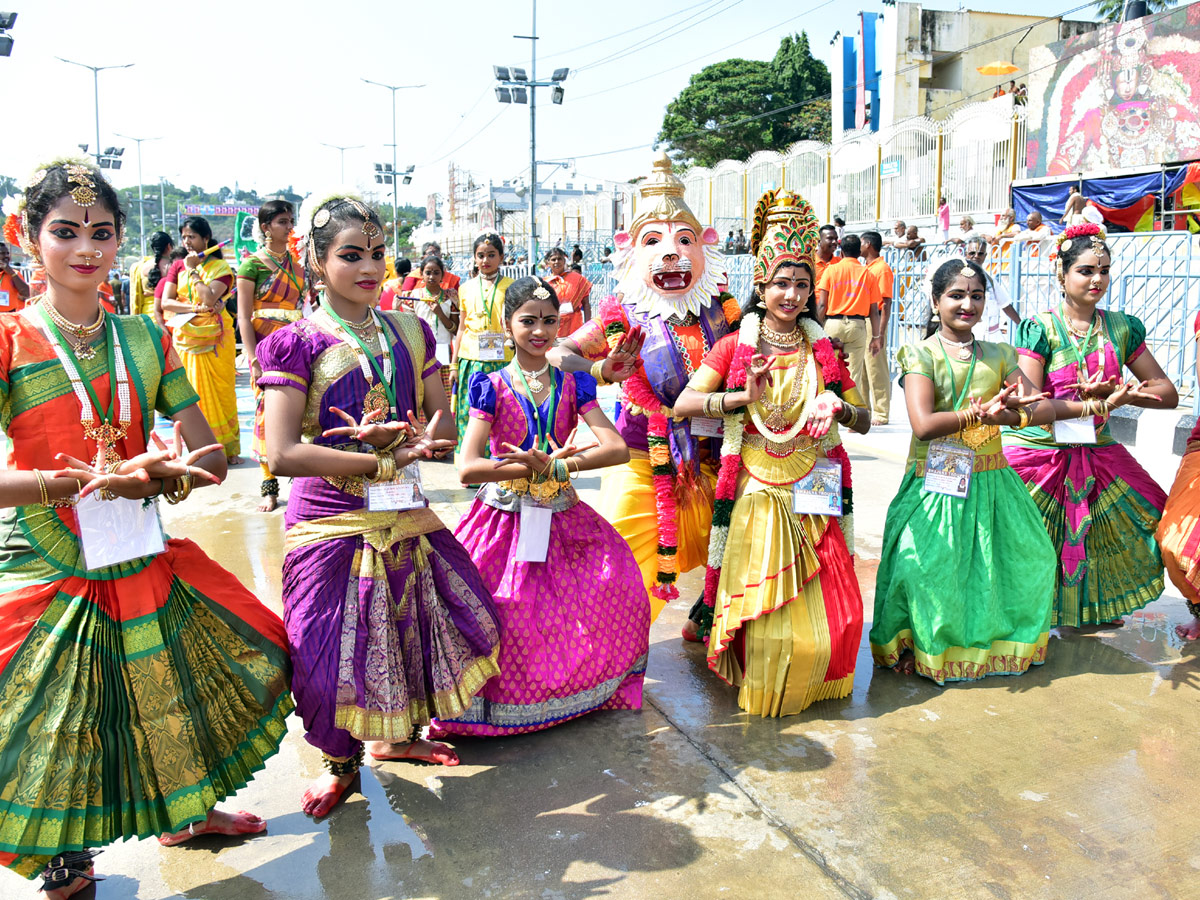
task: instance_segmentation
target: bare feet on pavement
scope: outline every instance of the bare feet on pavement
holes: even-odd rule
[[[302,795],[302,811],[316,818],[324,817],[336,806],[346,791],[352,784],[358,773],[354,772],[346,775],[337,776],[330,774],[324,775],[316,780]]]
[[[173,834],[159,836],[158,841],[164,846],[174,846],[185,842],[196,836],[211,834],[232,836],[265,832],[267,826],[266,819],[245,811],[230,813],[214,809],[209,812],[207,819],[204,823],[195,823],[191,826]]]
[[[911,652],[905,651],[897,662],[893,667],[893,670],[900,674],[907,675],[915,674],[915,658]]]
[[[374,759],[382,761],[415,761],[448,766],[455,766],[459,764],[459,758],[453,749],[443,744],[421,739],[408,743],[369,742],[366,746],[367,751]]]
[[[264,512],[274,511],[277,507],[278,503],[276,495],[266,495],[257,507],[257,511]]]
[[[1175,629],[1177,636],[1186,641],[1191,641],[1200,639],[1200,618],[1193,617],[1189,623],[1177,625]]]

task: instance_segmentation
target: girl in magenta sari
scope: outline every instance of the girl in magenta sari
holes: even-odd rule
[[[270,334],[256,347],[265,397],[266,448],[272,473],[294,478],[286,510],[286,555],[283,572],[284,619],[295,669],[293,689],[308,741],[322,751],[329,773],[304,793],[303,810],[315,816],[327,815],[353,781],[366,748],[375,759],[412,759],[454,766],[459,760],[448,747],[420,740],[420,727],[432,718],[462,714],[484,682],[498,672],[495,661],[499,636],[491,597],[467,553],[442,524],[407,475],[415,461],[452,450],[454,433],[430,329],[411,313],[373,311],[385,270],[383,232],[377,216],[353,196],[312,200],[299,226],[308,232],[307,264],[311,281],[325,288],[318,313]],[[424,411],[428,430],[418,428],[413,410]]]
[[[627,462],[628,448],[596,402],[596,381],[584,372],[566,373],[550,367],[544,355],[556,342],[560,302],[547,282],[529,276],[511,284],[504,300],[504,325],[516,347],[514,361],[496,372],[475,372],[467,389],[471,412],[463,443],[460,475],[464,484],[484,484],[456,531],[495,598],[503,635],[499,659],[501,674],[486,685],[469,709],[455,719],[439,719],[436,733],[492,736],[536,731],[598,709],[640,709],[648,648],[649,602],[633,552],[612,526],[578,497],[569,479],[579,472]],[[585,447],[573,444],[579,418],[588,424],[598,441]],[[539,530],[528,505],[542,514],[543,554],[527,552]]]
[[[1177,391],[1145,345],[1146,327],[1133,315],[1097,309],[1109,285],[1111,258],[1103,230],[1093,224],[1071,226],[1059,236],[1058,276],[1064,295],[1060,308],[1020,322],[1016,340],[1020,368],[1037,389],[1050,392],[1058,419],[1051,425],[1003,432],[1004,454],[1032,495],[1060,558],[1052,625],[1080,626],[1112,623],[1155,600],[1164,589],[1163,564],[1154,534],[1167,499],[1164,491],[1108,431],[1108,413],[1122,405],[1172,408],[1178,403]],[[1121,375],[1127,366],[1138,381],[1125,385]]]

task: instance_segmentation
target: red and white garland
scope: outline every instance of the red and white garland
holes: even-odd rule
[[[721,462],[715,494],[713,525],[710,537],[704,599],[708,606],[714,606],[728,538],[738,479],[742,464],[745,409],[738,408],[725,417]],[[739,390],[745,387],[750,359],[758,352],[761,319],[756,313],[743,316],[738,343],[731,361],[725,387],[727,391]],[[838,522],[849,550],[853,554],[854,541],[850,467],[849,459],[840,438],[836,420],[820,443],[824,456],[842,463],[843,504],[845,513]],[[797,321],[808,337],[827,389],[841,396],[842,376],[837,353],[824,331],[814,320],[802,318]]]

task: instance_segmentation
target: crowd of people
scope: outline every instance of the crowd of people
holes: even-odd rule
[[[159,232],[130,275],[130,316],[109,312],[99,290],[117,256],[126,216],[103,174],[82,159],[55,159],[36,170],[6,231],[45,271],[37,294],[0,260],[0,412],[12,450],[0,483],[0,515],[7,519],[0,583],[0,861],[61,900],[95,880],[95,849],[121,838],[153,836],[169,847],[201,834],[254,834],[267,826],[256,814],[217,809],[277,752],[293,708],[327,769],[298,800],[314,818],[331,814],[363,766],[385,760],[457,765],[451,738],[535,732],[598,710],[641,708],[650,626],[688,570],[706,572],[682,637],[707,644],[706,664],[752,716],[784,716],[851,693],[865,616],[854,560],[854,506],[884,499],[854,483],[842,435],[889,421],[886,333],[894,285],[881,234],[822,227],[804,198],[774,189],[760,198],[746,246],[755,263],[748,297],[725,294],[720,234],[697,221],[665,155],[642,185],[638,217],[615,237],[617,295],[598,299],[562,249],[547,254],[546,276],[504,277],[505,242],[490,232],[474,240],[472,278],[459,280],[431,244],[414,270],[390,272],[381,220],[357,195],[312,195],[301,210],[273,200],[259,210],[260,249],[233,271],[202,217],[185,220],[178,242]],[[1159,597],[1169,574],[1194,615],[1179,636],[1200,640],[1200,425],[1169,497],[1109,433],[1108,414],[1124,405],[1170,408],[1179,400],[1133,316],[1101,309],[1112,262],[1102,227],[1073,223],[1054,242],[1058,308],[1020,321],[983,267],[986,240],[931,268],[927,336],[897,352],[912,439],[903,481],[888,510],[869,641],[875,665],[944,682],[1023,673],[1046,660],[1053,628],[1112,625]],[[277,507],[280,477],[292,479],[285,507],[282,620],[187,538],[163,538],[156,500],[177,504],[224,479],[241,452],[233,387],[235,322],[227,307],[231,291],[255,397],[254,450],[262,468],[263,511]],[[452,529],[428,506],[420,465],[452,459],[462,484],[479,487],[472,506]],[[1015,320],[1012,344],[980,339],[989,306]],[[573,479],[604,470],[597,509],[579,498]],[[599,406],[599,388],[620,385],[615,422]],[[155,431],[156,415],[173,422],[170,440]]]

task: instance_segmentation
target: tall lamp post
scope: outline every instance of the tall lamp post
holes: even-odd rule
[[[321,145],[333,149],[338,150],[340,154],[340,183],[345,184],[344,155],[346,150],[357,149],[362,149],[365,145],[342,146],[321,142]]]
[[[536,210],[538,185],[536,151],[536,88],[541,87],[552,87],[552,102],[557,105],[563,103],[564,89],[561,84],[569,74],[569,68],[555,69],[549,82],[538,82],[536,74],[536,0],[532,0],[532,33],[528,35],[513,35],[514,38],[531,40],[531,67],[528,76],[522,67],[493,66],[495,78],[499,83],[495,89],[497,100],[502,103],[528,103],[530,110],[530,157],[529,220],[530,224],[528,252],[528,261],[532,275],[537,257],[537,223]]]
[[[360,79],[366,83],[385,88],[392,92],[392,134],[393,140],[391,145],[393,150],[392,171],[397,172],[396,143],[397,126],[396,121],[396,91],[403,89],[412,89],[424,87],[424,84],[416,85],[391,85],[364,78]],[[392,202],[393,258],[399,256],[397,210],[397,179],[393,177],[392,182]]]
[[[138,160],[139,202],[139,223],[141,256],[146,256],[146,239],[144,225],[144,196],[141,146],[143,142],[162,139],[159,137],[148,138],[136,137],[120,134],[114,134],[119,137],[136,142],[137,146]]]
[[[95,157],[99,166],[102,154],[100,139],[98,87],[98,73],[103,70],[128,68],[134,65],[133,63],[121,65],[101,66],[92,66],[60,57],[56,57],[61,61],[88,69],[93,72],[94,80],[95,142]]]

